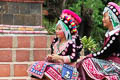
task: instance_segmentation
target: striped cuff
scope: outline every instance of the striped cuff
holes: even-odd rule
[[[63,56],[64,63],[70,63],[71,62],[70,57],[71,56]]]

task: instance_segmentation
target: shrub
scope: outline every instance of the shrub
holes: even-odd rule
[[[98,45],[91,37],[86,38],[88,37],[85,36],[81,38],[82,44],[83,44],[83,48],[85,52],[86,55],[86,53],[89,54],[87,52],[91,53],[96,52],[97,48],[97,44]]]

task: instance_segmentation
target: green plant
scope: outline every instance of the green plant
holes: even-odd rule
[[[103,15],[102,13],[104,9],[105,5],[106,6],[104,2],[108,3],[108,1],[106,0],[77,0],[77,2],[72,4],[69,8],[70,9],[74,11],[79,15],[81,16],[82,20],[82,25],[79,26],[83,28],[78,29],[81,30],[78,32],[82,33],[84,33],[79,35],[86,36],[91,36],[96,42],[103,41],[104,33],[105,32],[102,22]],[[86,26],[86,24],[88,25],[90,26]],[[101,45],[100,42],[99,44]],[[89,31],[86,31],[87,30]]]
[[[91,53],[96,51],[97,47],[98,44],[90,37],[87,38],[86,36],[82,37],[81,39],[83,46],[84,50],[86,51],[87,50]]]
[[[50,22],[48,19],[44,18],[43,19],[43,25],[48,32],[48,34],[54,34],[56,29],[56,19],[54,22]]]
[[[54,24],[50,24],[46,26],[45,27],[48,32],[48,34],[54,34],[56,29],[55,26],[57,25],[53,23]]]

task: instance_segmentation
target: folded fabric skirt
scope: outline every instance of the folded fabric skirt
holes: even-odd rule
[[[64,80],[65,78],[63,77],[66,77],[66,80],[68,78],[69,79],[70,77],[70,80],[77,80],[79,74],[76,68],[73,67],[65,64],[53,63],[51,63],[43,61],[40,61],[36,62],[29,67],[27,71],[29,72],[27,73],[29,73],[33,76],[31,77],[38,78],[42,79],[44,75],[46,76],[51,80]],[[69,69],[64,68],[63,69],[64,65],[69,67]],[[63,72],[64,70],[64,74]],[[69,70],[70,69],[72,70]],[[73,75],[70,75],[71,74]]]

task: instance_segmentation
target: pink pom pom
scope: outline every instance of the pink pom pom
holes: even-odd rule
[[[68,14],[72,16],[77,22],[78,24],[77,25],[81,23],[82,20],[81,19],[77,14],[72,11],[68,9],[64,9],[62,12],[62,14]]]

